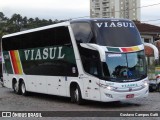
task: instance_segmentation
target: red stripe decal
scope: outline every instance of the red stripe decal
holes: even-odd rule
[[[135,51],[131,48],[121,48],[123,52],[130,52]]]
[[[18,67],[17,62],[16,64],[16,59],[14,51],[12,51],[14,50],[10,51],[11,58],[13,66],[14,72],[15,74],[19,74]]]
[[[121,48],[123,52],[127,52],[127,49],[125,48]]]

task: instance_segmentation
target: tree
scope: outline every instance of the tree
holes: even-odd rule
[[[34,19],[33,18],[29,18],[28,22],[31,23],[35,22],[34,21]]]
[[[6,26],[7,20],[8,20],[2,12],[0,12],[0,40],[1,38],[5,33],[6,35]]]
[[[53,22],[50,18],[48,22],[50,23],[48,24],[53,24]]]
[[[26,17],[22,18],[22,23],[24,26],[27,25],[28,21],[27,17],[25,16]]]
[[[0,37],[5,34],[7,34],[16,32],[29,29],[40,27],[53,24],[61,22],[63,22],[62,20],[60,21],[56,19],[53,22],[51,19],[47,20],[43,19],[42,20],[37,17],[35,19],[33,18],[29,18],[29,19],[25,16],[23,17],[19,14],[13,14],[11,18],[6,17],[1,11],[0,13]]]
[[[21,31],[28,29],[27,28],[28,22],[28,18],[26,16],[22,18],[21,25]]]
[[[22,21],[22,16],[19,14],[13,14],[10,20],[11,23],[18,25],[20,25]]]
[[[4,20],[4,15],[1,11],[0,13],[0,21],[3,20]]]

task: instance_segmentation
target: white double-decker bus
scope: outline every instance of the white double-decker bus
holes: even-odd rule
[[[34,92],[54,95],[70,97],[72,102],[75,102],[81,104],[83,100],[90,100],[107,102],[108,101],[117,101],[148,96],[148,85],[147,70],[144,51],[144,47],[139,33],[133,22],[125,19],[80,19],[52,25],[7,35],[3,36],[2,40],[3,64],[3,76],[4,86],[11,88],[18,94],[26,95],[29,92]]]

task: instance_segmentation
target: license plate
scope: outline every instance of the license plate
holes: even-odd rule
[[[134,94],[128,94],[127,96],[126,94],[126,98],[134,98]]]

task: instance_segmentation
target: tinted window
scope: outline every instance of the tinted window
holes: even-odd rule
[[[136,46],[142,44],[141,38],[139,33],[136,27],[133,22],[127,21],[99,21],[94,23],[94,27],[96,30],[97,37],[96,40],[97,41],[96,43],[103,46],[108,46],[121,47],[132,46]]]
[[[98,51],[87,49],[80,46],[78,46],[82,62],[83,66],[83,67],[85,71],[86,72],[94,76],[100,77],[101,75],[100,61],[100,57]]]
[[[23,72],[27,75],[38,75],[59,76],[78,76],[78,72],[75,57],[73,48],[68,28],[66,27],[58,27],[56,28],[48,29],[22,35],[6,38],[3,39],[3,48],[4,52],[2,53],[6,56],[5,59],[5,65],[8,73],[14,73],[12,72],[14,71],[17,61],[20,66],[22,62],[22,66]],[[11,58],[16,54],[15,50],[18,50],[18,53],[20,57],[21,62],[20,64],[18,60],[16,61]],[[15,62],[15,64],[12,71],[11,62],[14,64]],[[8,57],[12,49],[12,56]],[[18,71],[17,73],[13,72],[18,75]]]
[[[79,43],[93,43],[94,42],[93,35],[92,33],[90,24],[86,23],[74,23],[71,25],[74,33],[75,38],[78,44]]]
[[[59,45],[70,44],[71,40],[70,39],[69,31],[67,27],[56,27],[58,28],[53,28],[45,30],[43,30],[35,32],[25,34],[21,35],[19,35],[12,37],[4,38],[3,41],[3,50],[5,51],[21,49],[31,48],[42,47],[46,46]]]
[[[82,23],[72,23],[71,26],[73,30],[73,31],[77,44],[81,58],[83,66],[83,67],[85,71],[86,72],[94,76],[101,76],[100,61],[100,57],[98,51],[88,49],[81,47],[80,43],[95,43],[95,39],[92,31],[91,26],[89,23],[84,23],[80,22]]]
[[[145,58],[144,51],[138,51],[140,52],[128,53],[124,54],[112,53],[106,53],[106,63],[103,64],[104,74],[106,78],[110,78],[114,81],[121,81],[129,79],[137,79],[141,78],[141,79],[146,77],[147,75],[147,71]]]

